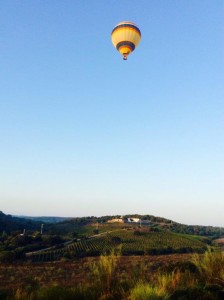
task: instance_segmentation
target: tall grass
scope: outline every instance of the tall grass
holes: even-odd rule
[[[209,249],[204,255],[200,255],[196,254],[193,256],[192,261],[195,265],[200,275],[202,281],[203,281],[207,284],[215,284],[213,283],[220,285],[224,287],[224,252],[213,252]]]
[[[113,286],[116,280],[116,276],[115,272],[120,256],[120,250],[116,252],[115,253],[115,249],[113,249],[110,254],[106,255],[101,255],[98,262],[97,262],[93,265],[92,269],[94,276],[96,286],[97,285],[98,289],[101,293],[101,299],[109,299],[112,292]]]
[[[164,300],[169,298],[169,294],[166,291],[161,288],[156,286],[152,286],[147,283],[140,282],[131,290],[130,295],[128,299],[131,300],[145,300],[149,299],[154,300]]]
[[[137,283],[130,293],[130,300],[137,300],[156,299],[154,300],[161,299],[169,299],[170,295],[180,286],[183,281],[182,279],[183,275],[179,270],[176,270],[170,273],[159,273],[150,280],[150,282],[145,282],[147,281],[141,282],[141,281]]]
[[[15,290],[9,292],[7,298],[7,291],[0,291],[0,299],[15,300],[116,300],[167,300],[191,299],[194,300],[217,300],[224,299],[224,252],[213,252],[209,249],[204,255],[193,254],[192,261],[196,268],[187,270],[176,268],[172,271],[166,273],[161,270],[147,273],[141,264],[137,273],[135,269],[130,268],[130,272],[124,278],[120,272],[123,268],[119,266],[120,254],[113,251],[106,255],[101,255],[97,261],[92,265],[90,273],[88,264],[87,267],[89,279],[78,284],[64,287],[55,285],[44,286],[29,278],[24,282],[24,286],[19,287]]]
[[[161,291],[162,289],[164,292],[171,293],[179,287],[177,286],[180,286],[182,279],[183,276],[179,270],[176,270],[172,272],[167,274],[159,274],[157,278],[157,284]]]

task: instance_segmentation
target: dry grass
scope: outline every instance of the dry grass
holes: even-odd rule
[[[224,288],[224,252],[213,252],[209,250],[203,255],[194,254],[192,258],[192,262],[194,263],[198,270],[202,280],[206,282],[208,284],[215,283],[223,286]]]

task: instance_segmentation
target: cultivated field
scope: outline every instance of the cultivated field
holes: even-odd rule
[[[119,247],[122,255],[145,255],[178,253],[199,252],[203,252],[206,248],[206,244],[192,236],[177,234],[170,232],[154,232],[134,230],[116,230],[109,233],[105,233],[101,235],[97,235],[91,238],[79,240],[62,247],[58,247],[58,249],[51,249],[30,253],[26,257],[34,262],[49,261],[57,261],[63,258],[72,258],[88,256],[95,256],[110,252],[115,247]]]

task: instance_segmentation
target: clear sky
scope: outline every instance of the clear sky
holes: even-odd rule
[[[181,223],[224,226],[224,38],[224,0],[106,0],[53,0],[35,0],[13,1],[9,0],[0,2],[0,210],[8,214],[30,215],[83,216],[139,213],[165,217]],[[114,26],[122,20],[128,20],[137,24],[142,33],[142,41],[126,62],[112,45],[110,35]]]

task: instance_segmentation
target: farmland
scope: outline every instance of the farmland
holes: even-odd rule
[[[79,240],[80,241],[73,242],[61,248],[31,253],[26,256],[36,262],[41,261],[57,261],[64,257],[69,259],[77,257],[100,255],[111,251],[115,247],[119,247],[122,255],[129,255],[160,254],[175,253],[198,252],[203,252],[206,248],[206,244],[201,241],[190,236],[182,235],[169,232],[151,232],[136,230],[116,230],[92,238]]]

